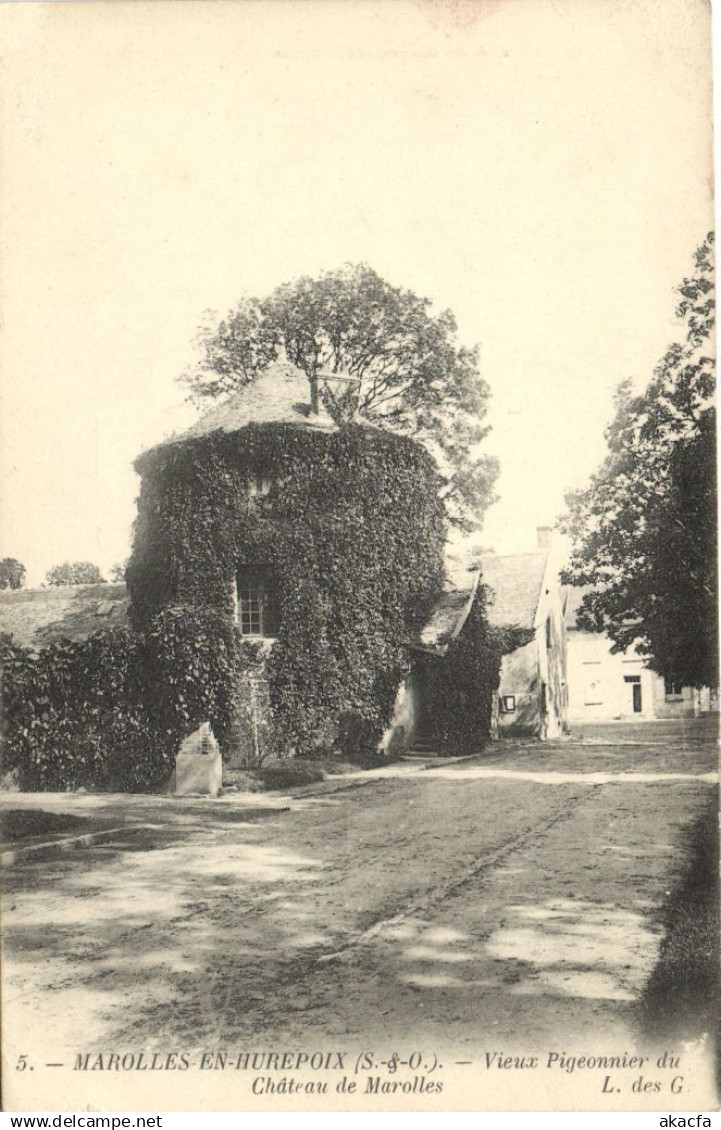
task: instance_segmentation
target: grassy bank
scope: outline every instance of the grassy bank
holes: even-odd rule
[[[690,827],[688,833],[689,865],[685,875],[670,897],[664,918],[665,934],[657,964],[647,984],[640,1006],[642,1029],[648,1037],[667,1040],[696,1039],[705,1032],[714,1037],[721,998],[719,987],[719,900],[718,859],[719,845],[717,796],[715,789],[704,815]]]

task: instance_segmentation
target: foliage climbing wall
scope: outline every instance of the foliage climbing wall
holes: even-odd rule
[[[437,470],[429,455],[413,440],[354,423],[332,431],[267,423],[167,445],[144,454],[136,464],[143,477],[133,553],[127,572],[133,626],[144,633],[163,609],[212,609],[234,624],[234,577],[241,566],[264,565],[274,570],[282,611],[278,638],[264,661],[278,752],[308,754],[340,744],[350,753],[373,749],[389,719],[398,684],[408,667],[407,649],[440,591],[445,527]],[[271,483],[268,494],[253,494],[249,484],[259,474]]]

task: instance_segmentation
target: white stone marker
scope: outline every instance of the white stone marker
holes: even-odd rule
[[[205,722],[196,731],[185,738],[176,757],[175,766],[175,796],[201,795],[218,796],[222,783],[222,759],[218,744],[212,732],[209,722]]]

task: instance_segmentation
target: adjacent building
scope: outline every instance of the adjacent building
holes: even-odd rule
[[[539,526],[537,533],[537,547],[534,552],[510,555],[486,555],[481,562],[483,581],[492,591],[488,612],[490,623],[497,627],[521,629],[528,638],[526,642],[503,657],[494,726],[498,734],[535,736],[543,740],[557,738],[568,728],[568,683],[564,596],[559,580],[559,562],[551,547],[551,529]]]
[[[665,679],[647,668],[643,657],[633,648],[613,653],[612,642],[606,633],[578,629],[576,622],[577,614],[587,587],[568,587],[565,591],[565,624],[567,643],[568,683],[569,687],[568,718],[570,724],[615,722],[638,722],[694,716],[710,709],[710,693],[707,687],[700,689],[680,685]]]

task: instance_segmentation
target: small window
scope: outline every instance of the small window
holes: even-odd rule
[[[516,700],[514,695],[501,696],[501,713],[513,713],[516,709]]]
[[[672,680],[668,678],[664,680],[665,698],[681,698],[683,695],[683,684],[680,682]]]
[[[257,566],[243,568],[238,571],[236,579],[237,607],[237,619],[242,636],[274,638],[278,634],[280,619],[277,590],[273,573],[269,567]]]
[[[272,479],[266,474],[258,469],[249,473],[248,481],[249,497],[257,497],[267,495],[270,491],[272,484]]]
[[[545,627],[546,641],[546,647],[549,651],[552,646],[552,624],[551,619],[549,616],[546,621]]]

